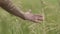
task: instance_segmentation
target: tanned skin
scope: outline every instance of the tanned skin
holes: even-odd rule
[[[43,17],[40,15],[34,14],[33,15],[29,9],[29,12],[24,13],[24,12],[20,10],[22,9],[20,9],[13,4],[14,3],[10,1],[12,0],[0,0],[0,7],[1,7],[9,13],[10,13],[21,18],[25,20],[30,20],[28,21],[36,22],[43,21]]]

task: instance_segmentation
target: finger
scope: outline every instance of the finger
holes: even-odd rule
[[[35,14],[35,15],[39,16],[43,16],[40,14]]]
[[[35,20],[36,23],[40,22],[38,21],[40,20]]]
[[[26,13],[29,14],[33,13],[32,12],[30,8]]]
[[[40,15],[33,15],[37,18],[42,18],[44,16]]]
[[[27,11],[30,13],[32,13],[32,10],[30,9]]]
[[[39,21],[43,21],[43,18],[38,18]]]
[[[35,23],[39,23],[39,21],[37,20],[29,20]]]
[[[43,21],[43,17],[38,17],[37,19],[41,21]]]
[[[32,21],[37,23],[37,22],[41,21],[39,20],[35,18],[35,19],[32,20]]]
[[[42,21],[43,19],[43,17],[37,16],[35,16],[35,20],[39,20]]]

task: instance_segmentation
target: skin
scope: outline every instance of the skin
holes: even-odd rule
[[[12,1],[11,3],[11,0],[0,0],[0,7],[7,11],[7,12],[19,17],[25,20],[30,20],[28,21],[36,22],[43,21],[43,17],[40,15],[36,14],[32,14],[30,9],[29,11],[25,13],[21,10],[20,9],[20,8],[15,6]]]

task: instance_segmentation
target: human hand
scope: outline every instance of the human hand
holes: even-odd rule
[[[27,11],[24,15],[26,20],[28,20],[34,22],[38,22],[43,21],[43,16],[42,15],[34,14],[31,13],[31,11],[30,9],[28,13]]]

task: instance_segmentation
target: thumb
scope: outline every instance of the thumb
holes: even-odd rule
[[[30,9],[29,8],[28,13],[32,13],[32,10]]]
[[[32,12],[30,8],[26,13],[27,14],[31,14]]]

